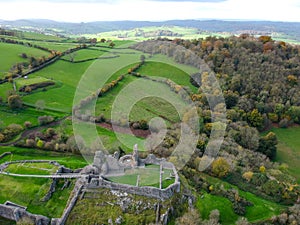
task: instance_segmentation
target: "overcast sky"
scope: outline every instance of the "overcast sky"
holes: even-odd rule
[[[159,21],[177,19],[220,19],[259,20],[282,21],[293,21],[300,22],[300,0],[285,0],[283,1],[275,0],[185,0],[0,0],[0,19],[9,20],[34,18],[45,19],[50,19],[58,21],[75,22],[103,21],[126,20],[142,20]]]

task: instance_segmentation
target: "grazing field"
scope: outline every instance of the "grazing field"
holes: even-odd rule
[[[63,210],[67,203],[68,199],[73,187],[73,185],[66,189],[60,190],[64,182],[63,180],[59,181],[56,191],[50,200],[46,202],[43,202],[42,199],[46,195],[51,183],[51,179],[47,179],[22,177],[13,177],[5,175],[0,175],[0,186],[1,190],[0,195],[0,203],[2,204],[6,201],[11,201],[17,204],[27,207],[27,210],[32,213],[39,214],[54,218],[61,217]]]
[[[34,77],[32,78],[21,78],[15,79],[17,89],[23,86],[34,84],[40,83],[43,82],[48,81],[50,80],[43,77]]]
[[[0,78],[4,76],[9,70],[11,67],[17,63],[22,62],[28,62],[28,59],[23,59],[19,54],[26,53],[28,57],[32,56],[37,57],[48,56],[49,54],[50,53],[34,48],[28,47],[21,45],[15,44],[1,43],[0,41],[0,63],[1,61],[0,68]]]
[[[13,90],[13,85],[10,83],[3,83],[5,84],[1,84],[0,87],[0,98],[2,98],[3,102],[5,102],[7,97],[7,92],[11,90]]]
[[[225,189],[230,189],[232,188],[238,190],[240,196],[253,203],[253,206],[249,206],[246,208],[246,212],[245,216],[249,222],[256,222],[268,219],[275,215],[280,214],[286,207],[281,205],[261,198],[251,193],[240,190],[235,186],[216,178],[211,177],[203,174],[209,181],[213,186],[219,186],[221,185],[225,187]],[[235,224],[235,223],[239,216],[235,214],[232,208],[232,203],[226,198],[220,196],[214,195],[205,192],[198,196],[198,200],[196,205],[203,219],[208,219],[209,215],[212,210],[217,209],[220,211],[220,219],[221,224],[228,225]]]
[[[168,64],[159,62],[147,61],[146,62],[137,72],[141,73],[142,75],[162,77],[169,79],[178,84],[178,85],[185,86],[189,87],[193,92],[197,92],[197,88],[193,86],[190,82],[190,79],[189,74],[182,70],[175,67],[175,66]]]
[[[59,117],[63,116],[63,114],[53,113],[55,112],[43,111],[37,111],[36,109],[30,108],[26,108],[19,110],[11,110],[6,107],[2,106],[0,106],[0,112],[1,114],[0,121],[2,121],[4,126],[8,126],[8,125],[13,123],[17,124],[24,125],[24,122],[28,121],[32,123],[32,126],[37,126],[38,124],[38,117],[40,116],[49,115],[55,117]]]
[[[92,59],[100,57],[102,54],[103,56],[104,51],[102,51],[99,49],[94,48],[92,49],[84,49],[77,51],[74,55],[74,62],[84,60]],[[69,55],[65,55],[67,56],[62,57],[67,60],[71,60],[70,56]]]
[[[23,102],[33,105],[39,100],[44,100],[46,104],[46,108],[67,112],[71,112],[72,103],[76,88],[77,84],[81,77],[89,66],[90,66],[91,62],[77,63],[72,63],[63,61],[59,61],[42,70],[30,75],[31,78],[35,78],[40,77],[53,80],[54,82],[58,82],[62,84],[60,87],[54,88],[50,88],[46,91],[40,91],[23,97]]]
[[[56,161],[62,165],[72,169],[76,169],[86,167],[87,163],[83,158],[83,157],[78,155],[74,155],[70,153],[64,153],[49,151],[44,151],[36,149],[32,149],[13,147],[1,147],[0,150],[0,155],[6,152],[10,152],[13,154],[11,155],[5,156],[4,158],[0,159],[0,164],[5,162],[7,161],[28,160],[45,160]]]
[[[287,164],[288,165],[288,169],[293,176],[296,177],[298,183],[300,183],[300,163],[299,165],[300,159],[300,127],[292,127],[287,129],[281,128],[275,128],[270,131],[274,132],[277,136],[278,140],[277,151],[276,161]]]
[[[79,44],[75,43],[65,43],[55,42],[39,41],[29,41],[30,43],[47,48],[51,50],[54,50],[62,52],[75,47]]]
[[[23,31],[22,36],[24,39],[28,39],[44,41],[57,41],[57,42],[65,40],[66,39],[56,36],[52,35],[48,35],[39,33],[29,32],[24,32]]]
[[[5,172],[17,174],[38,175],[48,175],[53,174],[57,171],[58,167],[53,165],[49,163],[17,163],[15,164],[10,164],[5,170]]]

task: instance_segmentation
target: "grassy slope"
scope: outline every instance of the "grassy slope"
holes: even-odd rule
[[[12,177],[4,175],[0,175],[0,203],[3,203],[8,200],[28,207],[28,211],[34,213],[45,215],[51,217],[60,217],[68,199],[72,188],[72,184],[69,188],[62,191],[61,188],[63,184],[63,179],[59,184],[57,190],[48,202],[42,202],[41,200],[48,191],[51,181],[50,179],[28,178]],[[67,167],[74,169],[83,167],[87,164],[81,156],[75,156],[67,153],[63,153],[44,151],[34,149],[30,149],[11,147],[0,147],[0,154],[7,152],[12,152],[13,154],[5,157],[0,160],[0,164],[7,161],[40,159],[47,160],[54,160]],[[28,168],[25,172],[31,173],[33,170]],[[40,173],[41,170],[34,169],[35,173]],[[48,165],[41,164],[43,167],[48,168]],[[17,169],[17,173],[20,168],[9,168],[14,170]],[[23,174],[24,170],[22,170]]]
[[[26,160],[51,160],[59,162],[60,164],[73,169],[82,168],[87,165],[86,161],[80,156],[76,156],[69,153],[61,153],[57,152],[43,151],[35,149],[31,149],[12,147],[0,147],[0,155],[5,152],[10,152],[13,154],[0,159],[0,163],[3,163],[7,161]]]
[[[7,172],[17,174],[21,174],[40,175],[46,175],[53,174],[57,171],[58,167],[50,164],[48,163],[20,163],[16,164],[12,164],[8,166],[5,170]]]
[[[67,112],[70,112],[71,110],[73,99],[77,84],[81,77],[89,66],[90,66],[91,62],[79,63],[71,63],[63,61],[59,61],[54,64],[49,66],[44,69],[33,74],[29,77],[37,78],[35,77],[41,77],[54,80],[63,84],[61,87],[48,89],[46,92],[40,91],[36,93],[23,97],[23,101],[30,104],[34,105],[38,100],[44,100],[47,108],[56,109]]]
[[[203,174],[210,183],[215,186],[223,185],[227,189],[233,188],[239,190],[239,195],[243,197],[247,200],[253,203],[253,206],[247,207],[247,211],[245,217],[251,222],[257,222],[263,220],[269,219],[274,215],[278,215],[286,207],[281,205],[261,198],[251,193],[242,191],[235,186],[228,183],[220,180],[216,178],[210,177],[207,175]],[[229,225],[234,224],[238,217],[234,212],[232,208],[232,203],[227,199],[223,197],[209,194],[208,193],[204,193],[201,199],[202,194],[198,197],[200,197],[197,202],[197,206],[203,218],[207,219],[211,210],[218,209],[220,213],[221,224]]]
[[[75,57],[74,60],[75,62],[78,61],[94,58],[100,57],[104,52],[99,49],[94,48],[92,49],[84,49],[80,50],[75,53]],[[65,59],[70,60],[70,58],[68,55],[63,57]]]
[[[38,124],[38,117],[40,116],[49,115],[55,117],[62,117],[63,115],[64,114],[55,113],[47,111],[38,111],[32,108],[27,108],[20,110],[13,111],[4,106],[0,106],[0,112],[1,114],[0,121],[2,121],[5,126],[7,126],[12,123],[19,124],[23,126],[25,121],[27,121],[31,122],[33,126],[37,126]]]
[[[286,129],[280,128],[275,128],[271,130],[272,132],[276,133],[279,142],[277,148],[277,154],[276,161],[283,163],[285,163],[289,166],[289,170],[292,175],[297,179],[298,183],[300,183],[300,138],[299,140],[300,134],[300,127],[293,127],[291,128]]]
[[[1,61],[0,68],[0,77],[3,77],[9,70],[13,65],[19,62],[25,62],[29,60],[25,59],[24,59],[19,56],[21,53],[25,53],[29,56],[39,57],[44,56],[48,56],[49,54],[50,53],[41,50],[21,45],[4,43],[0,43],[0,63]]]

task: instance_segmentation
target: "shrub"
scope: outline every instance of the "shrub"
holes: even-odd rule
[[[24,127],[27,129],[31,127],[32,125],[33,124],[29,121],[25,121],[24,123]]]
[[[0,134],[0,142],[3,142],[5,140],[5,136],[1,133]]]
[[[8,97],[8,104],[11,109],[21,109],[23,107],[23,103],[19,95],[12,95]]]
[[[282,119],[279,123],[279,127],[282,128],[286,128],[290,125],[290,121],[287,119],[286,118]]]
[[[260,166],[259,170],[261,173],[265,173],[266,169],[265,166]]]
[[[40,140],[38,140],[36,146],[39,148],[43,148],[44,144],[44,141]]]
[[[35,140],[31,139],[27,139],[26,141],[26,145],[25,143],[26,147],[32,148],[35,147]]]
[[[230,166],[226,160],[223,158],[221,157],[217,159],[212,163],[212,173],[216,176],[222,178],[220,177],[224,177],[227,176],[230,170]]]
[[[45,125],[49,123],[53,122],[54,118],[51,116],[40,116],[39,118],[38,116],[38,121],[39,125]]]
[[[249,183],[250,181],[251,180],[253,176],[253,172],[249,171],[247,173],[246,171],[243,175],[244,180],[245,178]]]

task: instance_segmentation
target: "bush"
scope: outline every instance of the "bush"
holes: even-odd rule
[[[40,140],[38,140],[36,144],[37,147],[39,148],[43,148],[44,144],[44,141]]]
[[[27,129],[31,127],[32,125],[33,124],[29,121],[25,121],[27,122],[24,122],[24,127]]]
[[[8,97],[8,104],[11,109],[21,109],[23,107],[23,103],[19,95],[12,95]]]
[[[26,145],[25,143],[26,147],[32,148],[35,147],[35,140],[31,139],[27,139],[26,141]]]
[[[38,116],[38,121],[39,125],[45,125],[54,121],[54,118],[51,116],[40,116],[39,118]]]
[[[216,176],[222,178],[220,177],[224,177],[227,176],[230,170],[230,166],[226,160],[223,158],[221,157],[217,159],[212,163],[212,173]]]
[[[249,171],[250,172],[246,172],[243,174],[243,178],[245,179],[249,182],[250,182],[253,176],[253,172]]]
[[[279,127],[282,128],[286,128],[290,125],[290,121],[287,119],[286,118],[282,119],[279,123]]]
[[[0,142],[3,142],[5,140],[5,136],[1,133],[0,134]]]

